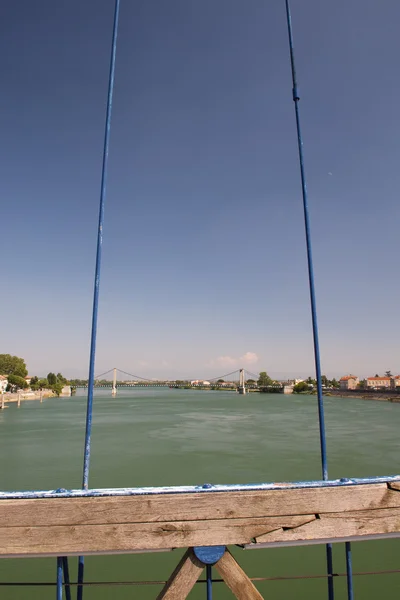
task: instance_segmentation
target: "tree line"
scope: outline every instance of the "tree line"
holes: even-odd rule
[[[6,376],[8,381],[7,391],[15,392],[19,389],[27,389],[29,386],[33,391],[48,389],[60,396],[63,387],[68,384],[68,380],[60,373],[55,374],[51,372],[44,378],[40,378],[34,375],[31,380],[29,385],[25,378],[28,374],[28,372],[25,361],[23,358],[6,354],[0,354],[0,374]]]

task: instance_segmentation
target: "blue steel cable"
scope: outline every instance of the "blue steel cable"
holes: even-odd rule
[[[120,2],[120,0],[115,0],[113,31],[110,65],[105,129],[104,140],[101,183],[96,259],[93,304],[89,372],[85,440],[84,453],[83,476],[82,486],[86,491],[88,487],[90,459],[93,404],[94,373],[96,346],[98,311],[101,264],[103,231],[108,159],[114,84],[117,42]],[[78,574],[78,582],[82,584],[84,573],[84,557],[79,557]],[[77,599],[82,600],[83,594],[83,587],[78,584],[77,593]]]
[[[63,596],[63,581],[62,577],[63,573],[62,558],[58,556],[57,561],[57,577],[56,596],[56,600],[62,600]]]
[[[347,582],[348,600],[354,600],[353,585],[353,581],[352,558],[351,545],[350,541],[345,543],[346,555],[346,572]]]
[[[295,106],[295,110],[300,168],[303,203],[305,230],[307,251],[309,284],[311,308],[315,365],[317,382],[318,411],[319,415],[319,426],[321,457],[323,479],[328,481],[328,468],[324,412],[319,341],[313,263],[307,189],[304,162],[303,142],[300,125],[299,104],[300,99],[298,90],[294,51],[291,17],[289,0],[285,0],[290,53],[293,89],[293,99]],[[329,600],[333,600],[334,596],[332,548],[332,544],[327,544],[326,548],[327,558],[328,584],[328,594]]]
[[[66,600],[71,600],[71,594],[70,581],[69,570],[68,557],[62,557],[63,570],[65,587],[65,592]]]
[[[207,563],[206,568],[206,584],[207,600],[212,600],[212,565]]]

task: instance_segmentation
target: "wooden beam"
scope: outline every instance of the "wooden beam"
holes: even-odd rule
[[[256,536],[255,543],[330,539],[373,535],[379,533],[387,534],[400,531],[400,509],[381,509],[381,510],[349,512],[345,514],[345,519],[341,513],[329,513],[322,515],[318,515],[319,518],[302,524],[296,527],[290,528],[284,528],[266,533],[260,536]]]
[[[116,524],[136,522],[202,520],[309,514],[319,514],[327,512],[343,512],[355,510],[396,507],[400,507],[400,495],[389,489],[386,483],[337,487],[284,489],[259,491],[227,492],[211,492],[108,497],[64,498],[54,498],[6,500],[0,498],[0,522],[2,526],[25,526],[99,524]]]
[[[229,551],[228,549],[221,558],[214,566],[238,600],[264,600],[260,593]]]
[[[197,559],[192,549],[188,549],[184,555],[161,592],[157,597],[157,600],[185,600],[198,579],[205,566],[202,562]]]
[[[400,535],[400,493],[384,484],[318,488],[291,488],[280,490],[171,494],[132,496],[77,498],[53,498],[29,500],[0,500],[0,556],[44,556],[124,553],[193,546],[265,543],[288,545],[310,541],[318,543],[328,538],[332,541],[365,536]]]
[[[388,484],[388,488],[392,490],[400,491],[400,482],[392,482]]]

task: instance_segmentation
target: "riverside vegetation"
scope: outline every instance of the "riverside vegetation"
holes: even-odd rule
[[[69,383],[67,379],[60,373],[55,374],[51,372],[45,377],[31,376],[29,384],[26,378],[28,375],[28,370],[24,359],[20,357],[7,354],[0,354],[0,374],[6,377],[8,382],[6,391],[15,392],[19,390],[24,390],[29,388],[33,391],[46,390],[50,390],[57,395],[60,395],[63,387]]]

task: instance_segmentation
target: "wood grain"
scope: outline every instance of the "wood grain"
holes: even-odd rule
[[[264,600],[260,593],[228,550],[226,551],[220,560],[216,563],[215,567],[235,596],[239,600]]]
[[[2,526],[59,525],[100,524],[182,520],[205,520],[287,515],[315,514],[379,508],[400,507],[400,495],[394,490],[389,490],[386,483],[339,487],[291,489],[241,492],[220,492],[109,497],[69,498],[57,498],[22,500],[0,500],[0,522]]]
[[[157,600],[185,600],[195,584],[204,568],[204,564],[199,561],[194,554],[193,550],[189,549],[184,555],[161,592],[157,597]]]
[[[388,488],[392,490],[400,491],[400,482],[393,482],[388,484]]]
[[[128,552],[137,550],[174,548],[196,546],[238,544],[251,543],[254,538],[273,531],[288,527],[296,527],[315,518],[315,515],[303,516],[295,516],[203,521],[181,521],[158,523],[144,523],[66,526],[0,528],[0,555],[36,555],[53,555]]]
[[[384,483],[366,485],[319,488],[305,488],[243,492],[223,492],[137,496],[80,498],[58,498],[27,500],[0,500],[0,556],[29,556],[126,553],[142,550],[156,550],[191,546],[266,543],[285,543],[308,540],[318,540],[370,535],[400,534],[400,493]]]

